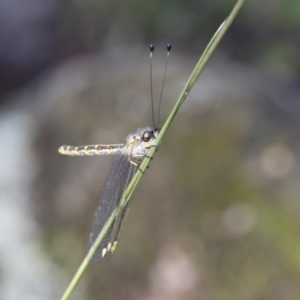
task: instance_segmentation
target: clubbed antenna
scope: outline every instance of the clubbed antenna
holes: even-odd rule
[[[167,56],[165,68],[163,80],[161,92],[159,101],[158,112],[158,128],[160,128],[160,114],[161,104],[163,92],[165,81],[167,68],[168,64],[168,60],[170,52],[172,48],[172,45],[171,44],[167,44]],[[153,104],[153,101],[152,102]]]

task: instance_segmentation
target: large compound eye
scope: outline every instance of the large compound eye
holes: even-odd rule
[[[149,140],[153,138],[153,131],[148,130],[144,132],[142,136],[142,140],[145,142],[151,141]]]

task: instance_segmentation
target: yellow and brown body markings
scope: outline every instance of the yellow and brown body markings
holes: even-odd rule
[[[125,144],[119,144],[103,145],[98,144],[94,145],[76,146],[63,145],[58,149],[59,153],[64,154],[62,155],[78,156],[91,155],[89,156],[96,155],[104,155],[115,154],[119,151],[121,150],[124,145]]]

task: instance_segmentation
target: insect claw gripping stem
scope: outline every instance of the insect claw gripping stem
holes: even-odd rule
[[[146,157],[150,159],[151,160],[153,160],[153,157],[146,155],[143,156]]]
[[[138,170],[143,174],[146,172],[144,171],[143,171],[138,165]],[[147,168],[148,168],[148,167],[147,166]]]
[[[158,145],[151,145],[151,149],[152,147],[157,149],[155,150],[158,151]],[[148,157],[147,155],[146,157]]]

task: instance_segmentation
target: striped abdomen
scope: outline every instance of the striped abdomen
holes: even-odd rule
[[[96,145],[76,146],[72,146],[64,145],[62,146],[58,149],[59,153],[66,155],[75,156],[96,155],[102,155],[115,154],[121,150],[124,145],[122,144],[114,144],[110,145]]]

